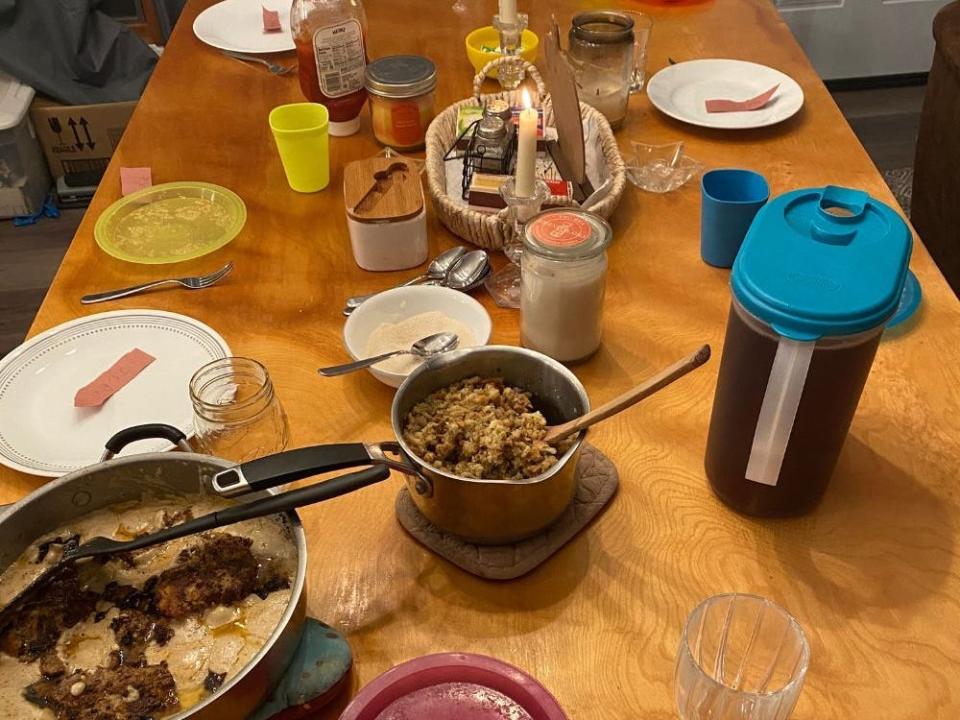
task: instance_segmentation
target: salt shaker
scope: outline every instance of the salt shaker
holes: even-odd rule
[[[600,345],[607,262],[606,249],[612,238],[612,229],[604,219],[586,211],[562,208],[543,211],[526,224],[523,239],[521,314],[521,341],[524,346],[541,352],[563,362],[582,360],[594,353]]]

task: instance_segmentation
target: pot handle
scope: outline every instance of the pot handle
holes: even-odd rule
[[[214,489],[218,494],[228,497],[264,490],[322,473],[361,465],[378,464],[363,443],[345,443],[307,447],[279,453],[240,464],[215,474],[212,483]]]
[[[121,452],[127,445],[142,440],[159,438],[166,439],[186,452],[193,452],[184,433],[176,427],[161,423],[149,423],[134,426],[118,431],[105,443],[105,450],[101,457],[101,462],[111,459]]]

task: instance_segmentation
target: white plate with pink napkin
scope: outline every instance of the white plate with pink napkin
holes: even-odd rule
[[[290,51],[295,49],[290,27],[290,9],[292,3],[288,0],[224,0],[199,13],[193,25],[194,35],[203,42],[217,49],[246,54],[275,53]],[[268,24],[272,29],[279,25],[279,29],[267,30]],[[268,23],[267,17],[273,18],[273,23]]]
[[[770,67],[746,61],[727,59],[701,59],[674,64],[660,70],[648,81],[647,94],[652,104],[668,116],[697,126],[725,129],[743,129],[763,127],[782,122],[797,113],[803,105],[804,95],[800,85],[787,75]]]
[[[207,363],[230,355],[230,348],[218,333],[195,319],[170,312],[143,309],[105,312],[70,321],[38,334],[0,360],[0,464],[33,475],[56,477],[99,461],[105,442],[117,431],[142,423],[157,422],[172,425],[191,436],[193,411],[187,385],[195,371]],[[172,447],[166,439],[133,442],[122,454],[163,451]]]

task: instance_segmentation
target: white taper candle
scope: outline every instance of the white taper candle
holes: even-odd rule
[[[532,107],[531,99],[528,91],[523,89],[523,102],[524,108],[519,115],[518,142],[516,159],[515,180],[515,192],[518,197],[530,197],[534,195],[535,188],[537,139],[538,111]]]

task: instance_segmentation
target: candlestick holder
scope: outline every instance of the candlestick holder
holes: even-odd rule
[[[520,265],[523,252],[523,236],[526,223],[541,211],[542,206],[550,196],[550,189],[543,180],[535,179],[533,193],[528,196],[516,195],[516,179],[510,179],[501,186],[500,193],[507,206],[505,236],[503,251],[510,263],[488,277],[484,284],[497,304],[502,307],[519,308],[521,283]]]
[[[504,21],[499,14],[493,16],[493,26],[498,30],[500,41],[500,52],[502,56],[513,59],[512,61],[501,65],[497,70],[499,83],[506,90],[517,89],[525,77],[524,63],[520,53],[522,34],[527,27],[528,21],[528,15],[524,13],[517,13],[515,22]]]

